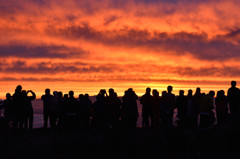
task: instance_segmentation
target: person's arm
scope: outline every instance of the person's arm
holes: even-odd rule
[[[36,99],[36,95],[32,90],[30,90],[26,92],[29,93],[29,91],[32,95],[33,96],[29,96],[30,101],[31,100],[35,100]]]

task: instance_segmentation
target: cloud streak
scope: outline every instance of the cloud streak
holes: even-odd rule
[[[0,57],[12,57],[31,58],[72,58],[81,57],[81,55],[88,54],[88,52],[80,48],[73,48],[65,46],[49,45],[51,46],[45,45],[36,46],[28,45],[18,44],[16,45],[4,45],[0,46]]]

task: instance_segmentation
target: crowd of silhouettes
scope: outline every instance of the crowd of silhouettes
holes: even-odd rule
[[[43,117],[44,121],[43,128],[81,129],[87,129],[91,128],[99,130],[114,129],[112,130],[125,129],[132,129],[136,128],[139,115],[138,104],[137,105],[138,99],[142,107],[142,127],[146,129],[151,129],[172,128],[174,125],[174,112],[177,112],[177,126],[181,128],[190,128],[199,127],[204,128],[212,126],[216,120],[218,124],[223,124],[232,121],[240,121],[240,89],[236,87],[236,81],[231,81],[231,87],[228,91],[226,96],[224,90],[217,91],[215,98],[215,92],[210,90],[208,94],[201,93],[201,89],[197,87],[194,95],[192,90],[188,90],[188,95],[184,94],[184,90],[180,90],[178,96],[175,96],[172,92],[173,88],[172,86],[168,86],[166,91],[161,92],[161,96],[157,89],[146,88],[146,92],[142,97],[138,97],[131,87],[125,91],[124,96],[120,98],[115,91],[111,87],[108,92],[104,89],[100,90],[94,102],[91,101],[88,94],[81,94],[76,98],[73,91],[63,95],[62,91],[54,91],[52,95],[50,89],[45,89],[45,94],[40,97],[43,102]],[[34,92],[30,90],[22,90],[22,86],[18,85],[15,90],[14,94],[7,93],[6,98],[1,105],[2,109],[4,109],[4,117],[9,127],[16,128],[20,128],[33,129],[33,113],[32,100],[36,99],[36,96]]]
[[[27,90],[22,90],[22,86],[18,85],[15,90],[15,93],[11,96],[10,92],[6,94],[6,100],[4,100],[2,104],[2,108],[4,109],[4,117],[8,125],[13,128],[27,128],[32,129],[33,127],[33,118],[34,114],[31,100],[37,99],[35,93],[31,90],[25,91]],[[31,93],[31,95],[28,94]]]

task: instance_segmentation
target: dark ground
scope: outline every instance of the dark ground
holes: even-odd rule
[[[151,130],[146,130],[139,128],[130,132],[115,132],[111,131],[103,132],[99,132],[91,130],[86,131],[76,130],[70,130],[66,131],[60,130],[42,129],[24,130],[2,129],[0,131],[0,159],[11,158],[34,158],[53,159],[57,158],[61,159],[82,158],[119,158],[123,159],[128,158],[160,158],[167,159],[169,158],[184,159],[192,158],[197,159],[206,159],[210,158],[227,159],[239,159],[240,143],[240,124],[232,124],[230,125],[217,126],[207,129],[181,130],[176,128],[163,133],[162,131],[157,133]]]

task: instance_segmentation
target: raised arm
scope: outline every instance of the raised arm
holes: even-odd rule
[[[29,93],[29,91],[32,95],[33,96],[29,96],[30,100],[35,100],[36,99],[36,95],[32,90],[30,90],[26,92]]]

